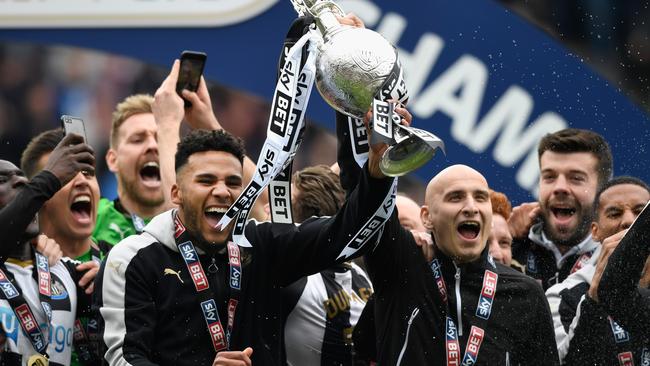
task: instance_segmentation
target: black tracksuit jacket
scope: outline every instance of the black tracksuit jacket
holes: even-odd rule
[[[104,322],[103,339],[107,347],[106,359],[110,364],[153,365],[211,365],[216,355],[201,310],[196,290],[174,240],[174,228],[171,210],[154,218],[147,226],[143,234],[129,237],[114,247],[102,267],[96,281],[97,302]],[[284,364],[282,306],[279,288],[291,284],[300,278],[323,270],[349,258],[339,257],[345,245],[378,208],[390,190],[392,179],[372,179],[366,173],[361,175],[360,184],[336,216],[325,218],[312,218],[299,225],[248,222],[244,234],[253,247],[240,247],[242,258],[242,284],[231,340],[231,350],[240,351],[247,347],[253,347],[252,361],[255,366]],[[223,326],[227,323],[227,305],[231,292],[228,282],[228,261],[226,253],[219,253],[213,256],[199,252],[199,257],[212,289]],[[212,274],[209,269],[213,259],[219,270]]]
[[[650,297],[647,290],[637,287],[646,261],[650,253],[650,202],[649,202],[611,255],[598,287],[598,297],[607,312],[624,328],[630,332],[632,336],[650,340]],[[650,365],[650,356],[647,361]]]
[[[583,249],[565,259],[560,268],[558,268],[554,254],[549,250],[537,244],[527,237],[526,238],[514,240],[512,246],[512,257],[526,267],[526,274],[540,282],[544,290],[546,290],[556,284],[563,282],[569,275],[579,269],[576,266],[576,262],[583,259],[583,255],[591,256],[597,247],[594,243],[590,243]]]
[[[447,310],[437,289],[433,274],[420,249],[415,243],[411,233],[400,226],[395,212],[385,228],[382,240],[378,247],[367,255],[368,271],[375,288],[375,322],[379,365],[446,365],[445,340],[445,317]],[[549,307],[541,287],[532,279],[514,270],[498,264],[494,268],[488,259],[487,247],[478,261],[458,266],[442,253],[437,251],[448,293],[450,316],[462,330],[459,340],[462,356],[465,350],[470,329],[477,319],[475,315],[483,282],[484,270],[490,269],[498,274],[496,294],[476,365],[559,365]]]

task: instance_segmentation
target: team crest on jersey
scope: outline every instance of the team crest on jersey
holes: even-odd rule
[[[52,280],[51,285],[52,294],[50,303],[51,303],[52,310],[71,311],[71,304],[69,294],[65,287],[63,282],[55,273],[51,273]]]

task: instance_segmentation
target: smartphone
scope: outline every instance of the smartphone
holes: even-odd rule
[[[85,142],[87,143],[87,139],[85,129],[84,122],[81,118],[67,115],[63,115],[61,118],[61,123],[66,135],[72,133],[79,135],[83,137]]]
[[[198,88],[203,71],[207,56],[205,53],[192,51],[183,51],[180,60],[180,68],[176,88],[177,93],[182,97],[182,90],[186,89],[190,91],[196,92]],[[185,107],[190,107],[191,103],[184,99],[185,103]]]

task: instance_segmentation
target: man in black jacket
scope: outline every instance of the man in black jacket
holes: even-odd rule
[[[428,262],[409,231],[402,229],[394,213],[386,225],[380,245],[368,255],[368,270],[375,289],[375,313],[377,338],[378,364],[386,365],[557,365],[559,361],[554,339],[550,312],[541,287],[532,279],[494,261],[488,254],[487,242],[492,220],[492,212],[487,183],[481,174],[467,166],[457,165],[445,169],[430,181],[421,215],[424,225],[431,233],[436,248],[433,262]]]
[[[368,164],[362,171],[358,186],[335,216],[327,218],[311,218],[298,225],[248,222],[245,227],[245,239],[251,247],[238,246],[231,242],[232,224],[221,231],[215,227],[220,219],[242,190],[242,162],[244,153],[241,141],[222,131],[193,131],[180,142],[176,156],[176,183],[172,189],[172,199],[179,208],[158,215],[146,226],[143,234],[125,239],[110,252],[97,278],[100,312],[105,322],[104,341],[108,349],[104,357],[110,364],[167,365],[186,365],[229,364],[235,361],[248,365],[278,365],[284,363],[281,312],[281,302],[277,297],[279,287],[285,286],[306,275],[320,271],[344,260],[358,249],[350,240],[379,209],[389,215],[394,201],[393,180],[382,176],[378,167],[379,151],[372,150]]]
[[[4,237],[0,249],[0,264],[2,288],[0,292],[0,314],[3,320],[3,330],[7,336],[5,350],[2,355],[2,365],[17,365],[32,364],[35,358],[42,360],[47,353],[50,365],[69,365],[72,341],[64,335],[73,333],[75,317],[81,312],[89,310],[90,297],[85,295],[82,287],[77,284],[81,277],[74,266],[80,264],[69,260],[59,261],[61,254],[56,243],[43,235],[38,236],[38,222],[35,215],[44,203],[81,171],[94,173],[94,158],[92,150],[80,136],[69,135],[53,151],[43,170],[28,182],[21,170],[8,161],[0,160],[0,231]],[[28,325],[37,324],[35,328]]]
[[[643,351],[642,360],[644,365],[650,362],[650,289],[638,287],[639,282],[644,266],[650,256],[650,202],[649,202],[622,239],[620,243],[612,253],[602,276],[598,290],[598,297],[608,314],[634,337],[645,339],[646,346]]]
[[[522,204],[514,209],[508,222],[513,239],[512,253],[515,260],[526,266],[526,274],[540,281],[544,289],[561,282],[570,274],[580,269],[592,256],[599,244],[591,238],[590,229],[594,214],[593,205],[596,191],[610,179],[612,172],[612,156],[607,142],[599,134],[586,130],[568,128],[545,136],[539,143],[538,152],[540,169],[539,192],[539,202]]]
[[[599,303],[597,293],[601,276],[611,252],[615,249],[624,233],[632,224],[650,198],[650,188],[641,180],[631,177],[617,177],[608,182],[596,195],[596,220],[592,225],[592,235],[601,245],[592,258],[583,268],[567,277],[562,283],[552,286],[546,293],[553,315],[558,352],[563,363],[567,365],[586,366],[625,364],[631,360],[636,364],[643,364],[642,357],[644,347],[642,338],[632,336],[622,327],[609,317],[602,304]]]

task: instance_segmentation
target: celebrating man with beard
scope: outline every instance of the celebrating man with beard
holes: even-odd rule
[[[367,166],[361,172],[358,186],[335,216],[310,219],[299,225],[247,222],[244,228],[245,239],[251,246],[241,246],[232,242],[233,221],[222,230],[217,225],[226,210],[242,192],[244,151],[241,141],[222,131],[195,130],[182,139],[176,154],[176,183],[172,188],[172,200],[179,208],[155,216],[141,234],[126,238],[110,252],[97,280],[99,309],[105,324],[103,339],[107,347],[105,358],[112,365],[209,365],[214,361],[214,365],[278,365],[284,363],[281,310],[283,304],[278,298],[278,289],[294,282],[303,276],[318,272],[344,260],[360,249],[357,240],[350,241],[379,212],[385,215],[392,202],[392,179],[383,178],[378,167],[382,150],[371,149]]]
[[[128,236],[140,231],[152,216],[166,209],[166,205],[158,158],[158,128],[152,111],[153,97],[146,95],[132,95],[119,104],[113,114],[109,149],[106,155],[106,161],[109,168],[116,176],[118,198],[112,201],[105,198],[100,199],[97,215],[97,222],[92,236],[97,240],[103,240],[113,245]]]
[[[650,356],[650,350],[646,351],[643,336],[631,335],[610,317],[599,300],[598,291],[601,278],[612,252],[650,199],[650,187],[638,178],[624,176],[612,179],[597,193],[595,203],[596,219],[592,224],[592,233],[595,240],[602,244],[588,263],[580,270],[568,276],[566,280],[550,288],[546,293],[553,315],[558,352],[564,364],[577,366],[584,365],[643,364],[644,357]],[[624,308],[626,312],[634,313],[636,308]],[[637,361],[629,363],[632,359]]]
[[[591,237],[590,226],[594,216],[593,205],[596,191],[610,179],[612,172],[612,157],[608,144],[601,135],[590,131],[569,128],[545,136],[539,143],[538,154],[541,174],[539,184],[539,203],[527,203],[515,208],[508,222],[513,239],[513,258],[526,266],[526,273],[541,282],[544,289],[562,281],[570,274],[581,268],[593,254],[599,245]]]

